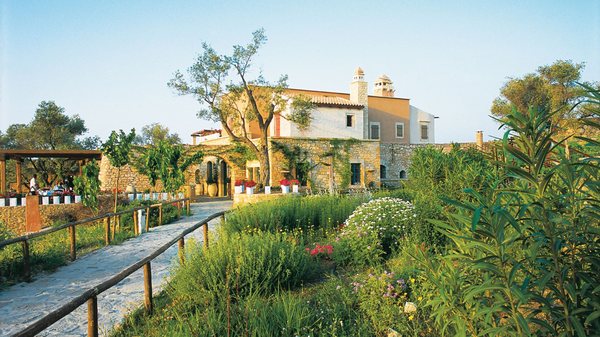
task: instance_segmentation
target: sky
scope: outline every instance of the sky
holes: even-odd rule
[[[268,39],[252,66],[269,80],[275,81],[282,74],[288,74],[290,87],[318,90],[347,92],[356,66],[363,68],[372,94],[373,80],[385,73],[393,80],[397,97],[410,98],[411,104],[437,116],[435,133],[437,143],[473,141],[477,130],[483,130],[486,140],[499,136],[498,124],[489,117],[491,103],[509,77],[519,77],[560,59],[586,63],[582,78],[586,81],[600,81],[600,1],[485,1],[258,1],[98,1],[86,0],[60,1],[0,0],[0,130],[4,131],[10,124],[31,122],[39,102],[52,99],[70,115],[77,114],[85,120],[90,134],[106,139],[111,130],[140,128],[151,123],[161,123],[189,143],[191,132],[216,126],[195,116],[201,105],[192,97],[176,95],[167,85],[176,70],[186,71],[201,51],[202,42],[207,42],[221,53],[230,53],[233,45],[249,43],[253,31],[264,27]]]

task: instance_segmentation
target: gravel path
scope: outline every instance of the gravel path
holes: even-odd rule
[[[41,317],[71,300],[86,290],[99,284],[127,267],[149,255],[157,248],[169,241],[186,228],[213,213],[231,208],[231,201],[217,201],[196,204],[192,204],[192,216],[181,219],[175,223],[154,228],[149,232],[118,245],[106,247],[79,258],[74,262],[57,270],[50,274],[38,274],[34,282],[18,284],[0,292],[0,336],[8,336],[14,334]],[[113,326],[120,323],[127,313],[143,304],[143,273],[140,269],[113,287],[98,296],[99,324],[101,335],[106,335]],[[87,332],[87,305],[84,304],[40,334],[40,336],[85,336]],[[177,256],[176,244],[151,262],[153,291],[155,294],[161,290]],[[194,237],[198,242],[202,241],[202,230],[200,228],[185,238],[188,239]],[[213,228],[221,220],[215,219],[209,223],[209,228]]]

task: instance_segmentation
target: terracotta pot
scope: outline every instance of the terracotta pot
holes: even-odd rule
[[[209,184],[207,190],[209,196],[212,197],[216,196],[218,192],[218,187],[216,183],[211,183],[213,184]]]

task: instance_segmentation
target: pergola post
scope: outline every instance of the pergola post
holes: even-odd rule
[[[22,189],[22,183],[21,170],[22,162],[20,158],[16,160],[16,167],[15,171],[16,179],[16,191],[17,193],[21,193]]]
[[[6,161],[4,158],[0,158],[0,194],[5,194],[6,190]]]

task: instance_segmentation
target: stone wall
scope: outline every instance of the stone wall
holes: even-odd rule
[[[385,178],[381,179],[382,184],[385,184],[389,186],[397,186],[402,179],[407,179],[409,175],[409,169],[411,162],[411,158],[415,149],[428,145],[410,144],[402,144],[382,143],[380,146],[381,165],[385,167]]]
[[[40,215],[42,223],[42,228],[50,226],[56,222],[63,224],[69,222],[89,218],[97,214],[105,214],[113,211],[113,196],[109,195],[101,195],[99,198],[99,209],[96,213],[79,203],[75,204],[39,205]],[[0,222],[14,233],[18,235],[24,234],[26,225],[25,226],[26,206],[18,206],[16,207],[0,207]],[[125,202],[128,198],[122,194],[119,198],[120,202]]]
[[[292,146],[297,145],[308,152],[308,161],[313,168],[308,177],[312,189],[319,190],[325,190],[329,189],[332,175],[338,188],[347,188],[341,185],[342,181],[342,175],[337,171],[332,172],[330,164],[331,158],[323,155],[331,150],[332,139],[287,138],[273,138],[272,140],[285,145]],[[380,150],[378,141],[368,140],[353,140],[349,150],[349,163],[359,163],[361,168],[360,184],[351,187],[366,187],[370,185],[379,186],[380,181],[379,176]],[[272,186],[280,186],[279,181],[285,178],[288,173],[284,172],[287,164],[287,160],[281,152],[272,150],[270,151],[271,173],[271,182]]]
[[[119,190],[124,191],[127,186],[133,186],[137,192],[151,191],[162,191],[162,184],[159,180],[155,187],[151,185],[147,176],[141,174],[130,165],[127,165],[123,167],[122,166],[119,177]],[[106,191],[112,191],[115,189],[118,172],[117,168],[113,167],[107,157],[103,156],[100,165],[99,179],[101,183],[101,190]],[[185,185],[195,185],[195,173],[196,165],[190,165],[186,171],[186,181]]]
[[[51,225],[55,222],[59,221],[64,223],[75,220],[75,214],[81,212],[84,207],[80,204],[60,204],[56,205],[39,205],[41,219],[43,228]],[[0,223],[2,223],[12,232],[18,235],[25,233],[25,228],[26,206],[18,206],[16,207],[0,207]]]

